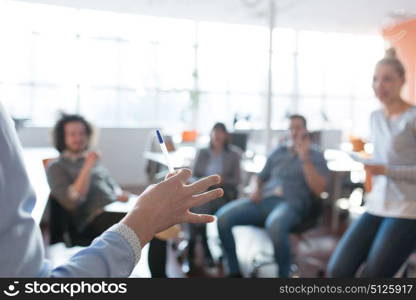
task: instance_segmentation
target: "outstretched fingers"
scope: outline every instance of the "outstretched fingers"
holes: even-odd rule
[[[187,182],[189,178],[191,178],[192,173],[191,170],[187,169],[179,169],[181,170],[177,171],[177,174],[169,178],[175,178],[177,177],[184,185]]]
[[[207,192],[192,196],[192,199],[190,203],[190,206],[193,207],[199,206],[211,201],[219,198],[223,196],[224,192],[223,189],[219,188],[212,190]]]
[[[197,214],[190,212],[188,212],[188,213],[184,219],[184,222],[188,223],[192,223],[196,224],[201,223],[209,223],[214,221],[215,220],[215,216],[203,214]]]
[[[185,187],[187,188],[188,192],[193,195],[201,193],[205,191],[210,187],[214,185],[219,184],[221,179],[219,175],[213,175],[206,177],[199,180]]]

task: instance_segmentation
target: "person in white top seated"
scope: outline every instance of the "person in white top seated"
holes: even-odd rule
[[[350,226],[337,246],[328,264],[328,277],[335,277],[393,277],[416,247],[416,107],[411,105],[402,99],[401,91],[405,81],[405,70],[402,64],[396,57],[394,49],[390,49],[386,52],[386,57],[377,63],[373,80],[373,87],[376,97],[380,100],[382,108],[372,113],[370,125],[371,133],[371,140],[374,145],[373,156],[364,166],[373,179],[373,186],[366,198],[366,212],[354,223]],[[357,275],[357,270],[363,265],[362,272]]]

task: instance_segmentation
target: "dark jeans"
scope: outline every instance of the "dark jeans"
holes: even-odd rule
[[[212,259],[212,255],[208,245],[208,240],[206,230],[206,224],[188,224],[189,235],[188,244],[188,255],[187,257],[191,266],[193,265],[193,261],[195,256],[195,249],[198,236],[200,237],[203,249],[205,259]]]
[[[201,240],[205,258],[208,259],[213,259],[208,245],[206,228],[206,224],[188,224],[188,232],[189,236],[188,241],[188,259],[191,265],[193,261],[195,254],[195,249],[196,243],[198,236],[202,239]],[[237,189],[233,186],[222,186],[224,192],[224,196],[220,198],[213,201],[207,203],[203,205],[192,209],[192,212],[202,214],[214,214],[222,207],[237,197]],[[208,189],[210,190],[214,188]]]
[[[259,203],[254,203],[249,199],[240,199],[232,202],[223,207],[217,212],[218,222],[218,231],[227,262],[230,275],[241,273],[237,257],[235,241],[232,231],[233,227],[239,225],[252,225],[261,227],[265,226],[268,233],[273,243],[275,259],[279,267],[279,277],[285,278],[289,276],[291,263],[291,251],[290,247],[289,234],[293,227],[299,223],[302,219],[303,215],[299,210],[282,198],[272,196],[264,199]]]
[[[365,263],[361,277],[393,277],[400,267],[416,247],[416,220],[410,219],[379,217],[365,212],[359,219],[350,226],[339,242],[329,262],[327,272],[329,277],[352,277],[356,276],[357,271],[362,264]]]
[[[151,274],[151,278],[167,278],[166,272],[167,252],[167,242],[163,240],[157,239],[159,238],[155,238],[150,241],[149,247],[148,260],[149,267]]]
[[[163,278],[167,277],[165,272],[166,264],[166,260],[167,242],[155,238],[150,241],[149,247],[148,262],[150,271],[152,277]],[[106,230],[113,225],[119,222],[125,215],[124,213],[112,213],[104,212],[94,218],[92,222],[84,229],[82,233],[92,239],[102,234]]]

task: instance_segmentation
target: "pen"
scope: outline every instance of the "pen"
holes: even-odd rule
[[[161,133],[159,130],[156,130],[157,137],[163,154],[164,154],[165,158],[169,171],[169,173],[173,174],[175,171],[169,159],[169,157],[167,149]]]

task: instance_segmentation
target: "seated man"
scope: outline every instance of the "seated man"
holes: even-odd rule
[[[57,266],[53,266],[50,261],[46,259],[44,245],[40,229],[32,216],[36,200],[36,196],[31,186],[29,178],[24,165],[22,149],[11,118],[4,109],[0,100],[0,254],[0,277],[55,277],[70,277],[74,278],[99,277],[128,277],[140,259],[143,248],[155,235],[179,223],[205,223],[214,221],[214,216],[194,214],[188,210],[194,206],[198,206],[223,196],[223,192],[220,188],[204,193],[210,186],[219,184],[221,179],[218,175],[210,176],[190,185],[186,184],[192,174],[189,169],[181,169],[173,174],[169,174],[163,182],[148,187],[135,201],[134,206],[121,221],[113,226],[93,241],[91,245],[79,251],[67,261]],[[11,292],[15,289],[9,288]]]
[[[85,119],[80,116],[74,115],[64,115],[56,124],[54,128],[53,135],[54,145],[61,155],[49,164],[47,170],[47,177],[51,190],[52,196],[73,216],[72,220],[80,233],[92,239],[99,235],[112,225],[116,223],[123,218],[124,214],[116,214],[104,215],[103,207],[114,201],[128,201],[130,195],[121,189],[112,178],[107,169],[100,164],[98,152],[88,150],[93,133],[92,127]]]
[[[325,190],[329,171],[322,153],[311,145],[307,132],[306,119],[299,115],[292,115],[290,119],[290,138],[288,142],[278,146],[268,158],[265,167],[258,176],[257,185],[249,199],[241,199],[231,202],[220,209],[217,214],[218,220],[218,230],[228,267],[229,277],[241,277],[236,252],[236,248],[232,230],[232,226],[245,225],[265,226],[273,243],[275,259],[278,265],[278,277],[290,277],[291,253],[289,239],[289,234],[293,227],[301,222],[310,210],[313,197],[319,197]]]
[[[99,161],[99,156],[98,152],[88,150],[93,133],[92,127],[83,117],[76,115],[64,115],[55,125],[53,133],[54,145],[61,155],[48,165],[47,176],[51,191],[51,195],[59,202],[72,217],[72,221],[80,234],[88,239],[92,240],[122,219],[126,213],[104,213],[104,207],[114,201],[128,202],[130,196],[128,192],[123,191],[113,179],[106,168]],[[166,255],[166,242],[155,238],[150,242],[149,255],[149,267],[153,277],[166,277],[165,271]]]

